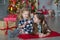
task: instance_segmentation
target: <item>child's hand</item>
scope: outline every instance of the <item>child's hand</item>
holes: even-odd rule
[[[24,28],[26,24],[26,21],[24,24],[20,26],[20,28]]]
[[[21,27],[22,28],[26,27],[25,26],[24,23]]]
[[[21,28],[25,27],[25,25],[21,25],[21,26],[18,27]]]
[[[19,28],[24,28],[28,23],[29,22],[24,22],[24,24],[19,26]]]
[[[22,33],[23,35],[24,32],[23,28],[22,30],[21,28],[20,33]]]

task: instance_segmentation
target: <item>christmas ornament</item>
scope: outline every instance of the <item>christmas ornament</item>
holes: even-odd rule
[[[53,2],[58,3],[59,0],[56,0]]]
[[[34,8],[36,7],[32,6],[32,10],[34,10]]]
[[[34,10],[35,13],[36,9],[36,4],[35,6],[36,0],[9,0],[9,2],[8,11],[14,14],[20,11],[19,10],[19,9],[26,8],[30,10],[30,11]]]

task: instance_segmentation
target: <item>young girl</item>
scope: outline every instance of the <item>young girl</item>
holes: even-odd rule
[[[34,34],[38,33],[40,37],[45,37],[46,36],[51,32],[46,22],[43,14],[37,14],[39,13],[35,14],[33,19],[34,21],[33,28],[33,32]]]
[[[30,13],[29,10],[25,9],[22,9],[21,13],[20,11],[20,18],[19,16],[20,19],[18,23],[18,27],[16,28],[17,29],[12,32],[9,30],[8,32],[8,36],[12,38],[13,37],[15,37],[19,35],[20,34],[31,34],[33,30],[32,23],[32,21],[30,17]]]
[[[31,29],[33,29],[32,25],[32,21],[30,17],[30,13],[27,9],[23,9],[20,14],[20,20],[18,25],[21,30],[20,29],[20,33],[25,34],[31,34],[33,30]]]

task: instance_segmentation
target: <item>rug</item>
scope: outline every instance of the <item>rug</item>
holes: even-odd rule
[[[17,38],[26,39],[31,39],[40,38],[38,34],[33,35],[31,34],[21,34],[17,36],[19,37]],[[60,36],[60,33],[54,32],[56,31],[51,31],[51,33],[47,36],[46,36],[42,38],[46,38],[49,37],[47,38],[51,37],[55,37]]]

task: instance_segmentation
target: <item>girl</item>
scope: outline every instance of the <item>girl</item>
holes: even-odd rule
[[[18,25],[21,30],[20,33],[25,34],[31,34],[33,30],[31,29],[33,29],[32,25],[32,21],[30,17],[30,13],[27,9],[23,9],[20,14],[20,20]]]
[[[20,19],[18,23],[18,25],[17,29],[12,32],[9,30],[8,32],[8,36],[11,37],[15,37],[19,35],[20,34],[31,34],[33,30],[32,23],[32,21],[30,17],[30,13],[29,10],[25,9],[22,9],[21,13],[20,11],[20,18],[19,16]]]
[[[44,17],[44,15],[39,13],[40,14],[36,13],[38,14],[35,14],[33,19],[34,21],[33,28],[33,32],[34,34],[38,33],[39,35],[39,37],[45,37],[46,36],[51,32],[50,29],[49,29]]]

